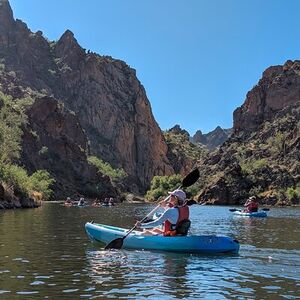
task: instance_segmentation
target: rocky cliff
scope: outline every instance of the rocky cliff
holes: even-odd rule
[[[198,183],[199,193],[198,200],[205,203],[222,204],[242,204],[249,195],[258,195],[262,203],[269,204],[299,204],[300,198],[300,80],[300,61],[288,61],[282,66],[270,67],[264,72],[261,80],[247,95],[245,103],[234,112],[234,133],[219,149],[209,155],[207,159],[199,165],[201,177]]]
[[[214,150],[215,149],[221,145],[229,138],[232,133],[232,129],[223,129],[219,126],[217,126],[214,130],[206,134],[203,134],[199,129],[191,139],[193,143],[198,143],[205,146],[210,150]]]
[[[97,196],[102,197],[106,195],[117,196],[117,191],[112,185],[109,177],[99,173],[95,166],[88,164],[87,159],[88,141],[76,115],[67,110],[63,105],[53,98],[45,96],[36,100],[33,105],[28,108],[27,113],[29,123],[24,127],[23,144],[22,146],[23,150],[22,161],[29,173],[42,169],[48,170],[53,176],[55,180],[54,198],[58,198],[62,195],[76,196],[83,195],[93,197]]]
[[[201,161],[207,156],[208,152],[206,148],[199,144],[191,143],[189,133],[178,125],[175,125],[174,127],[164,132],[164,135],[168,148],[167,156],[169,160],[174,168],[176,174],[182,174],[186,175],[196,166],[197,162]]]
[[[0,90],[16,98],[30,97],[38,100],[28,111],[30,118],[29,131],[24,136],[24,150],[22,163],[30,170],[40,167],[50,170],[54,174],[63,174],[64,182],[59,180],[62,190],[71,179],[70,189],[80,182],[85,182],[82,177],[90,178],[88,174],[92,173],[83,156],[94,155],[109,163],[116,168],[123,168],[128,175],[131,190],[137,192],[145,191],[154,175],[167,175],[175,172],[167,156],[168,149],[162,133],[155,120],[144,88],[137,78],[135,70],[122,61],[90,52],[80,47],[73,33],[67,30],[57,42],[49,42],[40,31],[32,33],[24,22],[14,19],[8,0],[0,0],[0,70],[2,75],[0,79]],[[48,148],[50,157],[60,156],[60,164],[54,165],[51,159],[41,159],[37,153],[43,146]],[[41,140],[35,141],[33,136],[29,134],[30,130],[36,131]],[[74,168],[82,178],[72,179]],[[65,108],[64,112],[59,110],[60,102]]]
[[[258,83],[252,90],[248,92],[246,99],[243,105],[234,111],[234,131],[248,131],[257,130],[262,123],[266,121],[272,121],[276,115],[277,112],[286,107],[300,102],[300,60],[293,61],[289,60],[282,66],[273,66],[266,69]]]

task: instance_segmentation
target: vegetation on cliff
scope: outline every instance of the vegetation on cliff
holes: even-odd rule
[[[168,191],[172,191],[177,188],[181,185],[182,178],[181,174],[187,175],[200,161],[207,157],[208,153],[207,149],[201,145],[192,143],[189,139],[189,134],[185,130],[181,130],[179,126],[175,126],[174,128],[164,132],[164,137],[168,146],[167,156],[171,162],[177,174],[169,176],[156,176],[152,179],[150,188],[147,192],[145,196],[146,200],[156,200],[162,197],[166,197]],[[195,196],[198,190],[192,186],[186,190],[188,196]]]
[[[204,146],[190,142],[189,135],[185,130],[182,130],[178,127],[176,127],[176,130],[172,129],[164,132],[164,136],[168,149],[167,156],[173,167],[175,171],[175,173],[186,174],[196,165],[196,163],[206,158],[209,152]]]
[[[103,174],[110,177],[113,180],[121,179],[126,177],[127,174],[126,173],[123,169],[119,168],[115,169],[107,162],[105,162],[97,157],[95,156],[89,156],[88,158],[88,162],[93,165],[97,167],[98,171]]]
[[[235,134],[218,150],[212,153],[207,160],[203,161],[199,166],[201,170],[201,177],[197,184],[200,192],[197,199],[202,202],[221,204],[241,204],[245,199],[251,195],[256,195],[260,198],[262,203],[269,204],[277,204],[292,205],[299,204],[300,198],[300,115],[300,108],[298,104],[279,111],[272,121],[263,122],[257,130],[252,132],[239,132]]]
[[[152,201],[157,200],[161,198],[165,198],[168,194],[168,192],[172,191],[178,188],[182,183],[182,176],[178,174],[170,176],[156,176],[152,179],[150,188],[147,192],[145,196],[145,197],[148,201]],[[193,186],[192,186],[184,190],[186,191],[187,197],[191,197],[196,195],[197,191]]]
[[[53,181],[48,172],[44,170],[35,171],[30,177],[24,168],[18,165],[19,158],[20,158],[22,135],[23,134],[22,127],[27,121],[27,117],[24,111],[26,104],[28,104],[28,99],[19,99],[13,101],[11,97],[0,92],[0,180],[3,187],[1,197],[5,198],[5,189],[8,190],[6,194],[15,195],[19,197],[23,197],[43,199],[48,199],[51,195],[52,191],[50,187]]]

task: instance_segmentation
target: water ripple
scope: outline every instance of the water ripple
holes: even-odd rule
[[[108,211],[104,208],[66,208],[50,203],[38,209],[0,213],[1,244],[0,251],[0,275],[1,285],[0,296],[29,298],[37,297],[41,299],[58,299],[63,295],[71,298],[104,299],[108,298],[133,299],[275,299],[281,298],[292,299],[297,298],[300,285],[300,251],[299,230],[300,210],[288,209],[272,209],[267,219],[255,220],[236,218],[229,213],[227,207],[191,206],[191,212],[194,234],[214,234],[227,235],[238,239],[241,243],[240,254],[233,256],[204,256],[192,254],[183,254],[142,251],[103,251],[103,245],[89,243],[82,224],[91,219],[108,224],[130,228],[135,220],[144,216],[153,206],[135,206],[126,204],[114,207]]]

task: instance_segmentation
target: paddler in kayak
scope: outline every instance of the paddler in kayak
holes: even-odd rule
[[[184,236],[187,235],[189,228],[191,223],[189,219],[189,208],[186,204],[186,195],[184,191],[180,189],[178,189],[172,192],[169,192],[170,196],[169,204],[164,201],[163,200],[160,204],[161,207],[167,208],[163,214],[158,218],[154,221],[146,223],[140,223],[139,220],[136,224],[137,228],[147,229],[154,228],[150,231],[146,230],[145,234],[149,235],[150,234],[156,235],[161,234],[165,236],[175,236],[180,235]],[[157,227],[163,225],[163,229]]]
[[[245,209],[242,211],[248,213],[257,212],[258,210],[258,201],[256,197],[255,196],[251,196],[246,202],[244,205]]]

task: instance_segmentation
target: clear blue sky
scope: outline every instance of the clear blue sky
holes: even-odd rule
[[[49,1],[33,0],[9,0],[16,18],[24,20],[32,31],[42,30],[45,36],[52,40],[58,40],[66,29],[73,31],[80,45],[102,55],[110,55],[115,58],[123,60],[137,71],[137,76],[145,88],[156,120],[162,129],[169,129],[178,123],[192,135],[199,129],[206,133],[219,125],[224,128],[232,127],[232,112],[244,102],[247,92],[258,82],[263,72],[268,66],[282,64],[289,59],[300,59],[300,1],[294,0],[155,0],[150,1],[132,0],[53,0]]]

